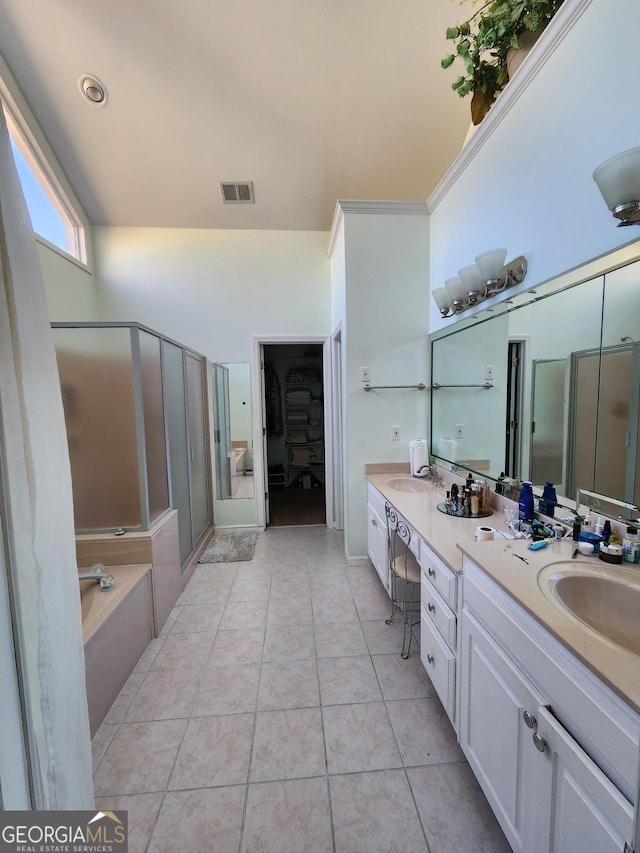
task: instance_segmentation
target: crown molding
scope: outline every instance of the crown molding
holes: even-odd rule
[[[430,196],[427,201],[428,212],[432,213],[489,138],[506,117],[549,58],[562,43],[577,21],[594,0],[565,0],[536,43],[535,47],[525,58],[476,130],[474,134],[447,171]]]
[[[396,215],[419,215],[426,216],[428,212],[427,202],[378,201],[374,200],[337,200],[327,247],[327,254],[331,257],[335,249],[336,242],[346,213]]]

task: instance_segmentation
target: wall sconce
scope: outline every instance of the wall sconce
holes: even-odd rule
[[[432,295],[443,318],[451,317],[508,288],[523,281],[527,271],[527,261],[522,255],[505,265],[506,249],[496,249],[482,253],[475,258],[476,263],[462,268],[458,271],[458,275],[445,280],[445,286],[433,290]]]
[[[608,207],[616,218],[620,220],[618,227],[627,226],[633,224],[640,224],[640,146],[623,152],[609,159],[597,167],[593,173],[593,177]]]

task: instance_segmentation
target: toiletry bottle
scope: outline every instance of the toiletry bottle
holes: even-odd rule
[[[595,526],[594,531],[596,535],[602,536],[604,528],[603,521],[602,517],[598,517]]]
[[[578,542],[581,531],[582,525],[582,520],[580,516],[577,516],[574,521],[573,524],[572,537],[573,541]]]
[[[539,502],[539,506],[540,512],[547,516],[552,518],[554,515],[555,507],[557,503],[557,496],[553,481],[547,481],[543,491],[543,495]]]
[[[451,511],[451,502],[450,491],[446,491],[445,507],[445,511],[448,515]]]
[[[604,523],[602,534],[604,543],[608,544],[610,539],[611,533],[611,523],[609,519],[606,519]]]
[[[534,502],[532,489],[532,485],[530,481],[525,481],[522,485],[520,492],[518,505],[519,507],[519,521],[532,522],[534,517]]]
[[[504,480],[505,476],[504,472],[501,472],[498,478],[496,483],[495,488],[496,493],[502,495],[504,492]]]
[[[479,501],[478,491],[476,489],[472,489],[470,493],[470,510],[472,515],[478,515],[480,506]]]
[[[638,531],[637,527],[631,525],[627,527],[627,531],[623,539],[623,562],[632,563],[636,564],[640,562],[640,540],[638,537]]]

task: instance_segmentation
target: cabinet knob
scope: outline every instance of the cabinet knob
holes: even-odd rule
[[[373,518],[372,517],[371,522],[373,526],[377,526],[377,523],[375,518]]]
[[[436,573],[434,568],[430,567],[427,569],[429,577],[435,577],[435,575]]]
[[[429,654],[427,654],[427,660],[429,664],[434,664],[434,659],[433,655]]]
[[[532,735],[533,742],[537,750],[542,753],[544,752],[547,745],[545,738],[537,732]]]
[[[526,726],[532,730],[535,726],[537,721],[535,716],[526,710],[523,713],[523,718]]]
[[[435,605],[431,602],[429,602],[427,606],[429,612],[433,613],[434,611],[435,613]]]

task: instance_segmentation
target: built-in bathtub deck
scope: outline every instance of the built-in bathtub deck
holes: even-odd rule
[[[114,577],[114,589],[103,591],[95,580],[80,580],[86,682],[91,736],[96,732],[154,634],[151,569],[151,564],[105,566],[105,570]]]

